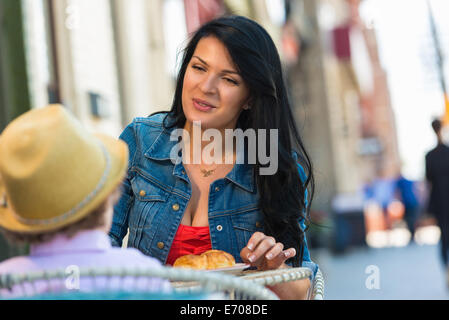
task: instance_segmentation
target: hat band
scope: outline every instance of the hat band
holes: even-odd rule
[[[18,220],[22,223],[30,225],[45,225],[57,223],[61,222],[67,219],[75,214],[91,201],[98,193],[103,187],[106,181],[110,171],[111,167],[111,161],[110,156],[101,141],[99,141],[100,146],[105,158],[106,164],[103,174],[97,185],[94,190],[90,193],[79,203],[75,207],[61,215],[53,218],[47,219],[30,219],[19,216],[13,212],[17,220]]]

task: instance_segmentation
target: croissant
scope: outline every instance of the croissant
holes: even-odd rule
[[[173,265],[173,267],[178,267],[195,269],[202,270],[207,269],[208,265],[207,256],[188,254],[190,255],[185,255],[180,257],[176,259]]]
[[[224,251],[220,250],[209,250],[199,255],[195,255],[191,254],[182,256],[180,257],[174,262],[173,267],[189,268],[203,270],[207,270],[221,268],[230,267],[235,265],[235,261],[234,257],[230,254]]]

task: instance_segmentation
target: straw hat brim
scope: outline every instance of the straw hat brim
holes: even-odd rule
[[[51,231],[67,226],[76,222],[85,217],[94,210],[117,188],[124,178],[126,174],[128,163],[128,148],[125,142],[102,134],[94,134],[105,147],[110,156],[111,164],[109,174],[101,190],[87,203],[81,208],[65,220],[46,224],[26,224],[18,220],[16,216],[10,207],[4,207],[0,206],[0,227],[13,232],[32,233],[39,233]],[[0,195],[5,188],[2,184],[0,179]]]

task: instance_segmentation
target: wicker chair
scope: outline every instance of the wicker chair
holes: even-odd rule
[[[81,299],[85,300],[98,299],[155,299],[160,300],[171,299],[232,299],[235,294],[243,299],[276,300],[277,296],[269,290],[258,284],[250,281],[243,281],[238,277],[225,274],[167,267],[155,269],[131,269],[127,268],[101,269],[94,268],[86,269],[80,269],[79,275],[80,279],[90,280],[95,286],[87,292],[67,289],[66,282],[67,275],[64,269],[50,271],[34,272],[23,274],[8,274],[0,275],[0,290],[7,289],[22,293],[18,296],[13,296],[14,298],[37,299]],[[132,278],[137,289],[140,282],[154,278],[162,278],[178,283],[185,283],[185,286],[174,287],[174,291],[170,293],[157,293],[149,287],[145,289],[141,287],[137,290],[131,290],[127,288],[109,288],[104,285],[97,285],[97,283],[107,283],[114,279],[122,283]]]
[[[317,273],[314,280],[311,293],[312,293],[312,296],[311,296],[313,300],[323,300],[324,298],[324,288],[325,284],[324,282],[324,278],[320,269],[318,269]]]
[[[241,276],[242,279],[249,280],[261,285],[273,285],[285,282],[293,281],[303,279],[309,277],[311,274],[311,270],[307,268],[299,267],[301,268],[294,268],[282,269],[259,272],[250,273],[246,275]],[[308,296],[308,300],[324,300],[324,279],[322,273],[320,269],[318,269],[310,288]]]
[[[125,279],[132,279],[136,286],[145,279],[161,278],[170,280],[174,291],[169,293],[154,292],[149,288],[142,288],[142,286],[137,290],[110,288],[104,285],[96,287],[89,292],[67,289],[65,281],[67,277],[67,272],[63,269],[22,274],[8,274],[0,275],[0,299],[2,290],[7,289],[19,290],[23,294],[13,297],[22,299],[91,300],[99,299],[103,300],[118,299],[122,300],[129,299],[135,300],[144,299],[148,300],[205,299],[261,300],[275,300],[279,298],[264,286],[306,278],[311,275],[311,270],[306,268],[298,268],[284,269],[260,272],[254,272],[238,276],[215,272],[208,272],[168,267],[163,267],[158,269],[133,269],[125,268],[103,269],[93,268],[80,270],[79,275],[80,279],[92,279],[94,284],[102,282],[97,279],[102,279],[104,283],[108,283],[113,279],[125,284]],[[324,280],[319,270],[310,289],[308,298],[318,300],[323,299]],[[40,284],[39,290],[37,285]]]

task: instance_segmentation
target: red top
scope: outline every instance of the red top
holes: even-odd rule
[[[167,258],[167,264],[172,265],[178,257],[189,254],[195,254],[197,255],[212,249],[209,230],[209,226],[201,227],[188,226],[180,224],[174,239]]]

